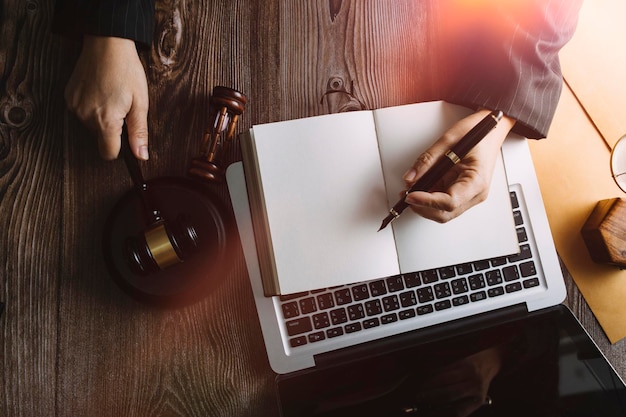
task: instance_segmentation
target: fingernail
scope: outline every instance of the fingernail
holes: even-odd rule
[[[143,145],[139,147],[139,155],[142,160],[148,160],[149,158],[149,154],[147,146]]]
[[[408,182],[413,182],[415,178],[416,174],[416,170],[413,168],[411,168],[404,174],[403,179]]]

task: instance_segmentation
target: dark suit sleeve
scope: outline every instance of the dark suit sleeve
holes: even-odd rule
[[[151,45],[154,27],[154,0],[56,0],[55,15],[53,22],[53,32],[79,37],[83,35],[110,36],[131,39],[145,45]]]
[[[488,10],[468,10],[461,20],[465,26],[462,31],[456,31],[457,36],[449,40],[451,54],[450,63],[454,66],[452,87],[447,94],[448,101],[476,108],[481,107],[500,110],[517,121],[514,131],[529,138],[542,138],[546,136],[556,110],[562,87],[562,77],[558,54],[561,48],[572,36],[576,27],[581,0],[515,0],[499,1],[483,0],[489,5]]]

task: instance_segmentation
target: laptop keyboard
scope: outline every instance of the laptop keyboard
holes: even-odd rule
[[[510,196],[520,249],[520,254],[388,277],[360,283],[281,296],[280,305],[290,347],[295,348],[350,334],[388,325],[400,321],[414,319],[421,316],[435,314],[440,311],[461,307],[471,303],[479,303],[490,298],[499,297],[540,286],[540,281],[532,252],[529,235],[516,191],[511,191]]]

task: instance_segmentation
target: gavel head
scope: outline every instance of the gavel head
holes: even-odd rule
[[[159,271],[180,263],[193,252],[198,245],[198,236],[196,230],[185,215],[179,215],[175,222],[160,221],[149,226],[141,236],[127,237],[126,242],[126,251],[128,267],[137,275],[145,275]]]
[[[244,94],[231,88],[220,86],[215,86],[210,99],[210,111],[209,118],[210,122],[203,137],[199,156],[193,159],[188,174],[193,177],[212,182],[224,182],[224,172],[223,167],[225,163],[224,158],[229,152],[233,142],[239,116],[244,112],[247,99]]]

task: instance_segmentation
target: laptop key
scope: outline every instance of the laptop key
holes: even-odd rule
[[[532,276],[537,274],[537,271],[535,265],[533,261],[528,261],[521,264],[520,265],[520,269],[522,277],[526,278],[527,277]]]
[[[295,301],[285,303],[281,305],[284,318],[287,319],[295,317],[299,315],[298,303]]]
[[[492,267],[498,267],[504,265],[508,263],[508,258],[505,256],[501,257],[491,259],[491,263]]]
[[[331,310],[330,312],[330,316],[332,324],[335,325],[344,323],[348,321],[348,317],[345,309],[343,308],[338,308],[340,309]]]
[[[363,321],[363,327],[366,329],[378,326],[380,325],[380,322],[378,318],[374,317],[375,318],[368,319]]]
[[[401,320],[404,320],[412,318],[416,316],[416,311],[413,309],[409,309],[398,312],[398,315]]]
[[[486,285],[483,274],[476,274],[478,275],[473,275],[468,278],[471,290],[475,290],[480,289],[485,287]]]
[[[510,195],[511,203],[513,209],[517,209],[520,207],[517,195],[518,194],[514,191],[510,191]]]
[[[516,229],[518,240],[519,243],[523,243],[527,241],[528,241],[528,237],[526,231],[524,227],[520,227]]]
[[[452,303],[454,307],[464,305],[469,303],[469,300],[468,296],[464,295],[465,296],[456,297],[452,299]]]
[[[317,311],[317,308],[314,297],[309,297],[299,300],[299,304],[302,314],[308,314]]]
[[[420,306],[416,308],[416,311],[418,315],[423,315],[431,313],[434,311],[433,306],[430,304],[426,305]]]
[[[479,271],[484,270],[490,268],[490,264],[489,260],[481,260],[483,261],[479,261],[473,262],[473,266],[475,270],[475,271]]]
[[[465,275],[470,273],[473,272],[472,264],[470,263],[466,263],[462,264],[456,265],[456,270],[459,275]]]
[[[487,295],[485,291],[480,291],[470,294],[470,300],[473,302],[479,301],[487,299]]]
[[[522,284],[519,282],[513,282],[515,283],[507,284],[505,287],[505,291],[508,293],[514,292],[522,290]]]
[[[505,292],[503,288],[504,287],[493,287],[495,288],[490,288],[488,291],[488,296],[490,297],[494,297],[503,295]]]
[[[395,295],[391,295],[393,296],[388,296],[383,298],[382,300],[382,304],[385,312],[387,312],[399,309],[400,307],[397,296]]]
[[[416,298],[415,291],[408,291],[404,292],[399,295],[400,303],[402,307],[409,307],[417,304],[417,300]]]
[[[406,288],[410,288],[418,286],[422,284],[419,272],[414,272],[416,273],[405,274],[403,275],[404,281]]]
[[[365,311],[362,304],[353,304],[355,305],[350,305],[347,310],[349,319],[353,321],[358,320],[365,317]]]
[[[312,333],[308,335],[308,340],[311,344],[312,343],[320,341],[325,340],[325,335],[323,331],[318,332]]]
[[[387,324],[395,322],[398,320],[397,316],[395,313],[391,313],[391,314],[384,315],[380,317],[380,320],[382,324]]]
[[[438,275],[436,270],[432,269],[433,270],[428,270],[420,272],[421,279],[424,284],[430,284],[435,282],[439,280]]]
[[[344,288],[339,290],[335,291],[334,296],[335,294],[335,300],[337,305],[343,305],[352,302],[352,299],[350,289],[346,288]]]
[[[387,292],[384,280],[380,280],[376,281],[370,282],[369,286],[370,288],[370,292],[372,296],[378,296],[386,294]]]
[[[344,328],[347,334],[348,333],[353,333],[362,330],[362,327],[360,323],[358,322],[354,322],[356,323],[350,323],[345,325]]]
[[[376,299],[365,302],[365,311],[368,316],[372,316],[377,315],[382,313],[382,308],[379,299]]]
[[[317,296],[318,307],[322,310],[327,309],[334,307],[334,303],[332,294],[328,293],[326,293]]]
[[[444,279],[448,279],[453,277],[456,276],[455,267],[451,266],[449,267],[438,268],[439,275],[442,280]]]
[[[326,330],[326,334],[328,338],[332,338],[340,336],[344,334],[344,332],[342,328],[340,327],[336,327],[334,328],[333,328]]]
[[[539,286],[539,279],[537,278],[533,278],[523,281],[523,284],[524,288],[530,288]]]
[[[352,286],[352,291],[353,299],[356,301],[364,300],[370,297],[368,288],[366,284],[360,284],[353,287]]]
[[[507,282],[518,280],[520,277],[519,271],[517,267],[517,265],[509,265],[511,266],[504,267],[502,271],[503,271],[504,279]]]
[[[309,317],[303,317],[288,321],[286,323],[287,335],[292,336],[304,333],[309,332],[313,329],[311,321]]]
[[[435,285],[434,288],[435,295],[437,299],[448,297],[451,295],[451,291],[450,286],[447,282],[443,282]]]
[[[307,338],[304,336],[301,336],[297,337],[290,339],[290,346],[293,347],[297,347],[302,346],[307,344]]]
[[[315,329],[319,329],[327,327],[331,326],[330,325],[330,323],[328,315],[325,311],[321,313],[315,314],[312,317],[313,321],[313,325]]]
[[[500,270],[491,270],[493,271],[488,271],[486,274],[486,278],[488,285],[492,286],[495,285],[502,283],[502,276]]]
[[[454,279],[451,283],[452,292],[456,295],[468,292],[469,290],[467,282],[468,281],[464,278],[457,278],[459,279]]]
[[[416,290],[417,295],[420,303],[427,303],[433,300],[434,300],[434,296],[433,291],[431,287],[423,287],[425,288],[420,288]]]
[[[398,275],[398,276],[389,277],[386,281],[389,292],[395,292],[400,291],[404,289],[404,286],[402,276]]]
[[[441,300],[443,301],[439,301],[434,304],[435,310],[439,311],[442,310],[447,309],[452,307],[450,300]]]

